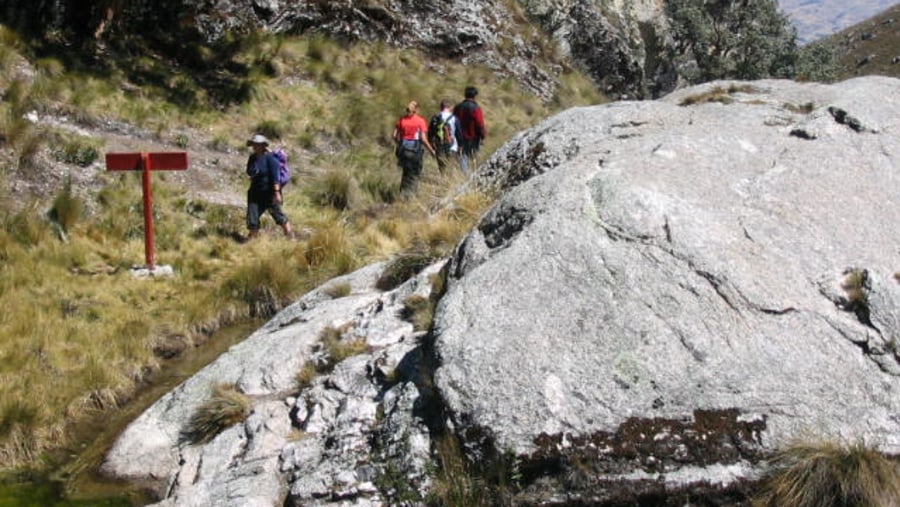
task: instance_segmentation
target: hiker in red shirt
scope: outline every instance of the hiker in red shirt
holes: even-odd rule
[[[422,171],[424,147],[434,156],[436,152],[428,140],[428,126],[426,120],[418,114],[418,105],[417,101],[411,101],[406,108],[406,114],[398,119],[392,136],[396,144],[396,154],[399,166],[402,170],[402,176],[400,189],[402,195],[407,196],[414,191]]]
[[[476,170],[476,156],[486,136],[486,129],[483,111],[474,98],[478,95],[478,90],[473,86],[467,86],[464,91],[464,101],[455,106],[453,113],[459,121],[461,134],[459,141],[460,164],[463,172],[468,172],[471,160],[472,171]]]

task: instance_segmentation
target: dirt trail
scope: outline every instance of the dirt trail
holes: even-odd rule
[[[244,169],[246,153],[236,149],[223,150],[210,148],[208,140],[198,131],[181,131],[188,143],[180,145],[124,123],[113,121],[102,121],[95,125],[75,124],[68,117],[30,113],[27,117],[32,123],[104,141],[99,158],[86,168],[58,161],[52,154],[53,146],[48,146],[37,154],[33,167],[21,169],[14,174],[9,186],[15,203],[23,205],[30,201],[29,197],[46,200],[48,196],[54,196],[70,177],[76,191],[88,200],[90,210],[93,198],[104,185],[109,177],[105,167],[105,154],[112,152],[150,152],[187,151],[189,167],[186,171],[161,171],[153,176],[186,189],[189,198],[197,198],[212,203],[242,207],[245,203],[244,193],[247,184]]]

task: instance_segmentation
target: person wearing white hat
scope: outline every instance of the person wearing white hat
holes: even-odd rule
[[[247,225],[251,239],[257,236],[259,232],[261,215],[268,211],[277,224],[282,228],[286,236],[292,237],[292,228],[287,216],[282,209],[283,199],[278,179],[280,163],[268,149],[269,142],[263,134],[255,134],[246,144],[253,149],[247,161],[246,173],[252,181],[248,192]]]

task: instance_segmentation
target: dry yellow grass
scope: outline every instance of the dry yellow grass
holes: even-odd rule
[[[182,430],[182,435],[185,440],[192,443],[202,443],[207,442],[229,427],[244,421],[249,414],[250,404],[249,398],[234,387],[229,385],[215,385],[210,399],[198,408],[189,421],[188,426]]]
[[[776,471],[767,481],[764,493],[753,503],[757,507],[844,507],[848,506],[869,507],[889,507],[900,506],[900,467],[895,459],[891,459],[861,442],[846,444],[831,442],[806,442],[794,445],[780,452],[775,458]]]

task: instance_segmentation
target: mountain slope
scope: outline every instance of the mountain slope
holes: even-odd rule
[[[852,25],[863,22],[868,18],[896,4],[896,0],[855,0],[851,2],[844,0],[779,0],[780,7],[788,14],[798,31],[799,40],[803,43],[815,42],[827,37]]]
[[[900,4],[897,4],[874,17],[845,29],[817,43],[833,47],[840,63],[840,79],[864,75],[879,75],[900,77]]]

